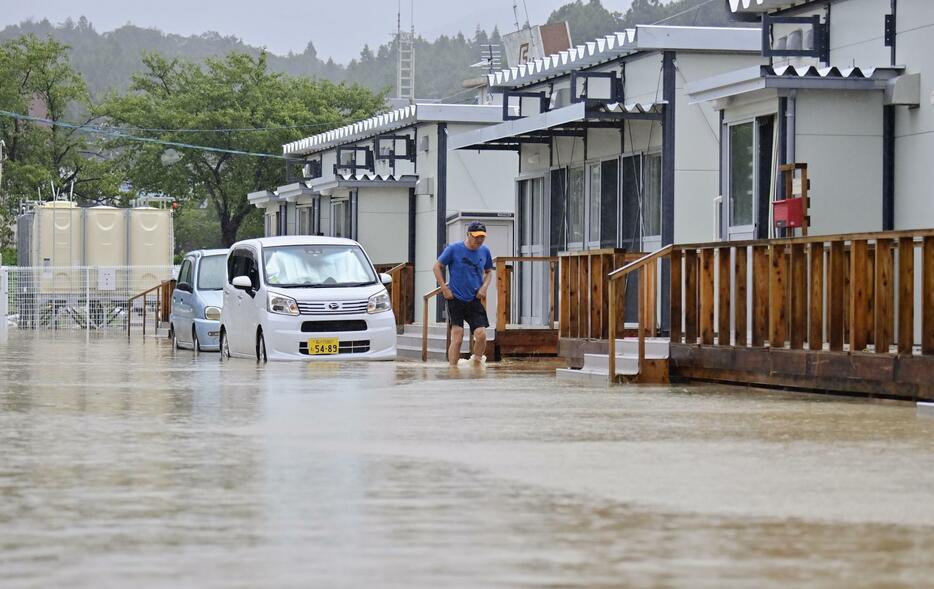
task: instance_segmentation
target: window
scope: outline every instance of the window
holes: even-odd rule
[[[643,185],[644,201],[644,236],[655,236],[661,234],[661,154],[647,154],[645,157]]]
[[[198,271],[198,286],[199,290],[221,290],[223,283],[224,265],[226,258],[222,255],[205,256],[201,260]]]
[[[588,233],[587,237],[588,245],[599,248],[600,243],[601,221],[602,188],[601,175],[601,164],[589,164],[588,225]]]
[[[568,244],[569,248],[575,247],[579,248],[583,247],[584,229],[584,188],[585,180],[583,167],[574,167],[569,169],[568,196]]]
[[[191,260],[186,258],[183,262],[180,269],[178,279],[178,284],[186,284],[191,285],[191,275],[192,265]]]
[[[360,247],[339,245],[300,245],[264,248],[263,254],[265,275],[268,284],[284,288],[297,287],[346,287],[376,284],[376,277],[368,260]]]
[[[313,211],[312,207],[299,207],[297,210],[297,219],[298,223],[297,232],[298,235],[313,235]]]
[[[551,171],[550,187],[550,256],[556,256],[558,252],[566,250],[567,241],[566,224],[567,202],[566,184],[567,170],[562,168]]]
[[[618,197],[618,175],[619,165],[617,159],[602,161],[601,168],[602,200],[600,209],[601,247],[616,247],[617,241]]]
[[[335,237],[341,237],[350,238],[350,218],[349,220],[350,209],[348,200],[343,200],[339,201],[332,201],[331,207],[332,223],[332,235]]]
[[[754,165],[753,122],[731,125],[729,133],[729,186],[730,226],[748,226],[753,224]]]

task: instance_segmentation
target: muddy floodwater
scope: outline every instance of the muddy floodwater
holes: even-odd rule
[[[440,363],[397,362],[373,364],[220,362],[217,354],[174,351],[164,340],[58,334],[13,334],[0,349],[0,587],[32,587],[751,587],[917,587],[934,585],[934,419],[917,416],[915,406],[710,385],[661,387],[581,387],[556,382],[553,363],[519,363],[452,370]]]

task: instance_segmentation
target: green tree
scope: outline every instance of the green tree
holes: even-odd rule
[[[109,97],[100,110],[115,124],[152,139],[220,149],[275,155],[281,153],[282,144],[372,115],[382,108],[384,98],[360,87],[292,77],[270,71],[265,52],[256,57],[242,53],[232,53],[221,59],[207,59],[203,66],[153,54],[144,56],[145,71],[135,76],[129,94]],[[165,145],[118,140],[126,175],[135,190],[171,195],[181,200],[209,203],[220,225],[221,242],[228,246],[238,239],[238,229],[254,208],[247,200],[247,193],[277,185],[283,180],[284,160],[191,148],[166,149]]]
[[[31,35],[26,35],[0,45],[0,110],[19,115],[30,115],[52,122],[48,123],[21,119],[8,115],[0,116],[0,138],[4,142],[0,213],[0,245],[10,243],[10,223],[20,200],[37,198],[39,188],[48,196],[53,185],[57,190],[72,192],[79,201],[98,203],[112,202],[119,192],[120,180],[102,147],[100,140],[79,127],[92,122],[93,118],[87,114],[92,108],[84,81],[72,67],[67,57],[68,47],[54,40],[42,41]]]

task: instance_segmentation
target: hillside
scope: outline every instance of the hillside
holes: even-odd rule
[[[50,37],[69,46],[71,62],[86,81],[93,98],[99,101],[108,91],[123,92],[128,88],[133,74],[142,71],[142,54],[147,51],[198,62],[235,51],[257,56],[262,49],[244,43],[236,37],[209,31],[197,36],[182,36],[128,24],[112,31],[99,33],[87,19],[81,17],[58,25],[45,20],[9,26],[0,31],[0,42],[28,34],[43,38]],[[635,0],[625,13],[609,11],[599,0],[575,0],[553,12],[548,22],[568,20],[574,42],[582,42],[642,23],[652,23],[664,19],[665,24],[694,25],[739,25],[731,22],[722,0],[679,0],[667,3],[660,0]],[[470,93],[463,90],[462,80],[478,76],[479,71],[468,67],[480,59],[482,43],[499,43],[499,31],[488,33],[478,28],[469,38],[462,33],[429,41],[419,37],[416,42],[416,84],[418,97],[456,101],[470,99]],[[374,91],[392,91],[395,79],[395,53],[392,43],[383,44],[373,49],[365,45],[358,58],[345,65],[319,59],[312,39],[303,52],[268,56],[271,70],[292,75],[358,83]]]

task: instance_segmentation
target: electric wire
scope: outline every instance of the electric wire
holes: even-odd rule
[[[79,132],[99,134],[117,139],[175,147],[203,151],[235,155],[295,161],[295,159],[283,155],[254,152],[199,145],[181,142],[163,140],[146,137],[131,135],[119,130],[83,125],[77,125],[8,111],[0,110],[0,116],[26,121],[35,122],[64,128],[73,129]]]

